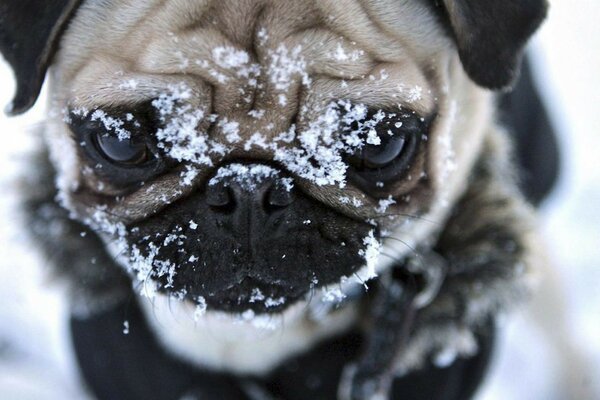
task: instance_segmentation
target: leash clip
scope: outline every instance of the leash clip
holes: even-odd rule
[[[425,282],[422,288],[418,292],[413,299],[413,307],[418,310],[430,305],[438,294],[446,276],[446,264],[442,257],[434,253],[430,253],[421,254],[417,257],[409,259],[405,265],[408,271],[413,274],[421,275]]]

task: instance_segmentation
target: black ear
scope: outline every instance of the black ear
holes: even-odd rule
[[[448,19],[458,46],[459,55],[466,72],[477,84],[492,89],[500,89],[513,85],[518,75],[524,46],[529,38],[539,26],[547,14],[548,5],[546,0],[443,0]]]
[[[17,82],[15,95],[12,102],[6,107],[5,112],[10,115],[15,115],[23,113],[32,107],[38,96],[48,67],[56,50],[60,37],[72,15],[82,0],[0,0],[0,51],[13,69]]]

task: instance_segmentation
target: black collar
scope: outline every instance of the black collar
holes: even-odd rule
[[[152,334],[138,305],[134,302],[130,304],[123,304],[85,318],[72,317],[71,322],[72,339],[81,372],[91,391],[98,400],[173,400],[188,399],[211,400],[248,400],[267,399],[304,400],[334,400],[342,368],[357,356],[363,343],[362,336],[355,331],[325,341],[306,353],[286,361],[263,379],[242,377],[202,370],[178,360],[163,349]],[[494,330],[492,323],[478,335],[480,351],[474,358],[460,359],[447,368],[437,368],[430,364],[424,369],[395,380],[391,397],[412,400],[464,400],[471,397],[483,377],[489,362],[494,339]],[[124,335],[124,321],[128,321],[129,333]],[[266,397],[261,393],[271,393]]]
[[[73,317],[71,321],[72,338],[81,372],[90,389],[98,399],[123,400],[137,399],[154,400],[181,399],[195,390],[199,399],[219,399],[222,391],[231,392],[229,397],[223,398],[240,399],[245,398],[231,377],[199,370],[176,359],[163,349],[149,330],[142,312],[136,303],[124,304],[84,319]],[[127,320],[128,334],[124,333],[124,324]]]

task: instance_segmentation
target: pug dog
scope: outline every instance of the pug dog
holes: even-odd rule
[[[49,99],[41,152],[32,162],[24,209],[31,234],[70,289],[72,342],[81,374],[92,396],[101,399],[466,399],[473,395],[490,360],[496,317],[527,295],[540,259],[533,210],[518,189],[510,139],[498,122],[496,90],[508,89],[516,80],[525,44],[547,14],[545,0],[216,0],[65,0],[49,2],[26,0],[0,4],[0,46],[15,75],[18,88],[7,114],[22,114],[34,104],[48,71]]]

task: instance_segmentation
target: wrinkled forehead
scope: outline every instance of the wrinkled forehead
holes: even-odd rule
[[[135,103],[155,96],[157,90],[184,82],[191,87],[201,103],[209,103],[212,110],[218,114],[264,109],[282,115],[298,113],[301,102],[326,103],[341,98],[384,108],[402,105],[425,114],[432,110],[435,96],[431,82],[438,72],[432,62],[449,47],[434,17],[420,1],[350,0],[288,1],[284,0],[152,1],[115,1],[108,2],[91,1],[84,4],[66,36],[59,54],[55,76],[61,87],[69,86],[68,100],[79,106],[91,107],[119,103]]]

